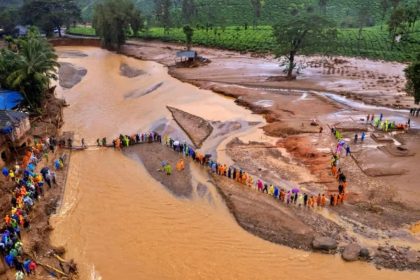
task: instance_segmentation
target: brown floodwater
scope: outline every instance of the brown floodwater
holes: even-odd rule
[[[244,231],[235,221],[216,192],[211,190],[212,200],[203,199],[196,195],[190,200],[176,198],[150,176],[144,168],[135,161],[110,149],[91,148],[87,151],[72,154],[65,194],[59,213],[52,218],[53,229],[52,240],[57,245],[64,245],[67,250],[66,259],[74,258],[79,265],[82,279],[277,279],[281,278],[314,279],[419,279],[419,273],[379,270],[367,263],[345,263],[338,257],[300,251],[267,242]],[[69,90],[59,89],[59,94],[65,98],[70,105],[65,112],[65,130],[75,131],[77,139],[83,137],[92,145],[98,137],[113,137],[120,133],[132,133],[149,129],[155,125],[176,127],[165,105],[170,105],[213,121],[252,121],[263,122],[262,118],[235,104],[232,99],[199,89],[170,77],[166,68],[157,63],[141,61],[114,54],[95,48],[59,47],[60,51],[82,51],[87,57],[68,57],[60,59],[89,70],[81,83]],[[131,79],[119,75],[121,62],[142,70],[147,74]],[[162,82],[162,86],[150,94],[137,98],[126,98],[123,96],[137,90],[146,89]],[[241,130],[239,136],[259,140],[262,136],[255,128],[251,128],[248,135]],[[207,184],[205,174],[193,168],[192,174],[195,181]]]

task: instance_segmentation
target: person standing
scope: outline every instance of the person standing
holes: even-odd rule
[[[350,147],[351,146],[347,145],[346,150],[346,156],[352,155],[351,154],[351,152]]]
[[[366,133],[364,132],[362,132],[361,139],[362,142],[364,142],[366,135]]]
[[[354,137],[354,142],[357,143],[358,139],[358,134],[356,133]]]

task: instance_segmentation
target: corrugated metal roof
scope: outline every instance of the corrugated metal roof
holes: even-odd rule
[[[176,56],[179,57],[191,58],[195,58],[197,55],[198,54],[194,51],[180,51],[176,53]]]
[[[15,111],[5,110],[0,110],[0,128],[11,126],[18,126],[22,120],[28,118],[28,115],[24,113]]]

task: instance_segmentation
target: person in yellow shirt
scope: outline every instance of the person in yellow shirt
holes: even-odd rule
[[[271,184],[268,191],[268,194],[272,196],[274,195],[274,186]]]

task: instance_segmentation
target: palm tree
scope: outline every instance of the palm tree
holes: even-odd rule
[[[24,96],[31,110],[35,110],[39,108],[44,97],[46,91],[49,88],[51,79],[57,80],[57,70],[59,66],[57,62],[57,57],[51,45],[43,38],[41,38],[37,32],[30,32],[27,37],[18,42],[18,51],[15,55],[14,60],[14,71],[10,73],[7,79],[7,83],[13,88],[19,90]]]

